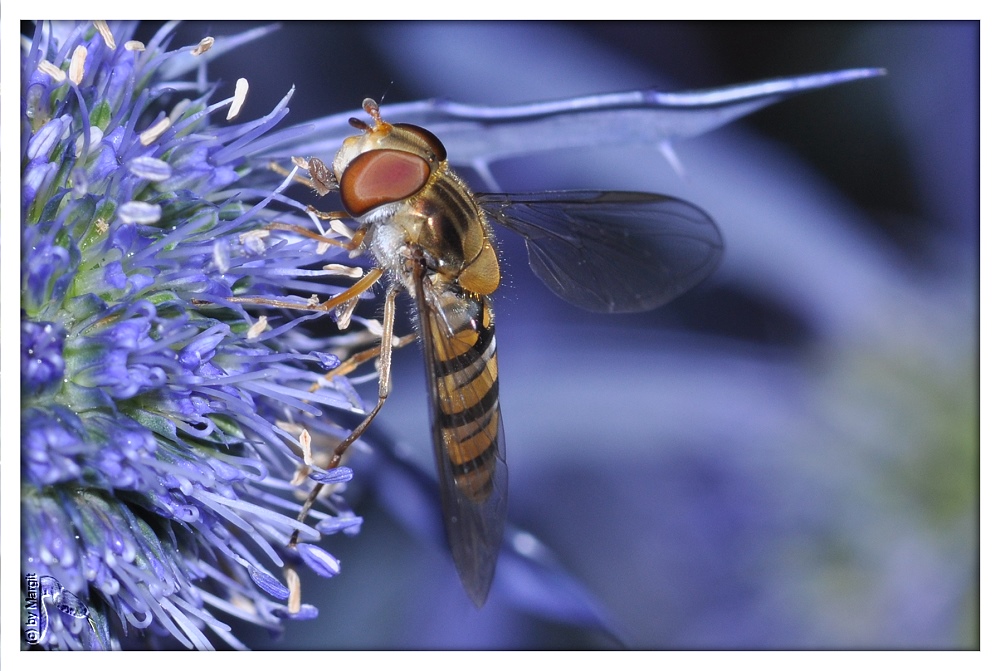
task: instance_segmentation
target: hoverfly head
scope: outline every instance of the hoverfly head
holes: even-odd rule
[[[394,125],[382,120],[377,102],[369,98],[361,104],[374,122],[370,125],[353,117],[348,123],[364,132],[345,139],[333,162],[333,171],[340,188],[345,209],[354,216],[362,215],[379,206],[404,200],[421,190],[446,158],[446,151],[440,140],[431,132],[421,127],[403,123]]]

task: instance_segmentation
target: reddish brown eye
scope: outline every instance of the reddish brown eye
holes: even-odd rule
[[[446,150],[440,139],[428,130],[424,128],[414,125],[405,123],[394,124],[397,129],[404,129],[417,135],[438,161],[444,161],[447,156]]]
[[[419,191],[426,183],[430,173],[430,166],[419,155],[392,149],[379,149],[363,153],[349,163],[340,180],[340,191],[345,209],[353,216],[359,216],[378,206],[404,199]]]

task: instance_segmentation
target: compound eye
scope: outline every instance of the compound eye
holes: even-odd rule
[[[348,164],[340,180],[340,192],[345,209],[353,216],[359,216],[378,206],[402,200],[416,193],[426,184],[430,174],[430,167],[424,159],[413,153],[391,149],[376,149],[361,154]]]
[[[398,123],[393,125],[398,129],[404,129],[416,135],[431,153],[437,161],[444,161],[447,157],[446,149],[440,139],[427,129],[415,125],[404,123]]]

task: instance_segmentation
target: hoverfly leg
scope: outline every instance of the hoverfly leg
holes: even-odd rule
[[[328,470],[337,466],[343,454],[354,441],[361,436],[378,413],[389,395],[390,387],[390,370],[393,345],[393,331],[395,311],[395,298],[399,290],[399,285],[393,285],[387,292],[385,303],[382,337],[378,351],[379,380],[378,397],[375,407],[344,441],[334,450],[327,468]]]
[[[374,358],[379,356],[382,350],[382,345],[380,345],[358,352],[340,363],[340,365],[324,374],[324,378],[329,381],[338,376],[345,376],[349,374],[362,364]],[[411,333],[399,338],[394,338],[393,348],[401,348],[417,340],[417,333]],[[319,387],[321,383],[317,382],[310,387],[310,392],[315,392]]]
[[[319,196],[324,196],[333,191],[338,190],[339,186],[334,173],[324,164],[322,160],[314,157],[309,158],[308,161],[299,157],[292,157],[292,163],[298,168],[308,171],[309,177],[304,177],[297,174],[293,176],[294,181],[314,189]],[[289,176],[292,172],[272,160],[268,165],[269,169],[283,176]]]
[[[274,161],[268,162],[268,169],[284,177],[288,177],[293,172]],[[305,177],[297,173],[292,176],[294,181],[305,186],[315,189],[315,185],[311,177]],[[292,162],[298,167],[308,170],[307,164],[301,159],[293,157]]]
[[[320,196],[327,195],[329,192],[340,189],[335,174],[325,164],[321,159],[313,157],[308,160],[307,166],[311,180],[311,185]]]
[[[278,222],[272,222],[264,227],[264,231],[279,230],[297,233],[303,237],[322,243],[337,246],[349,251],[353,251],[359,248],[368,230],[362,228],[354,231],[351,238],[346,241],[339,240],[322,235],[300,225]],[[319,212],[309,206],[311,211],[321,218],[329,220],[346,218],[350,216],[345,212]]]
[[[315,309],[327,312],[339,306],[346,305],[350,305],[353,311],[353,305],[362,294],[373,286],[382,275],[384,271],[380,268],[374,268],[369,271],[349,289],[337,295],[318,305]]]
[[[384,310],[383,331],[380,345],[377,350],[379,361],[379,379],[378,398],[374,407],[364,419],[334,450],[327,465],[327,470],[337,467],[346,451],[364,432],[384,405],[390,390],[390,370],[393,345],[393,330],[395,311],[395,299],[400,287],[394,284],[387,292]],[[305,501],[297,518],[298,522],[304,522],[309,511],[325,485],[319,482],[313,488]],[[353,357],[330,373],[345,374],[361,361],[352,361]],[[287,546],[292,549],[297,545],[299,531],[294,530]],[[350,369],[344,369],[350,363]],[[373,358],[373,354],[366,358]]]
[[[338,306],[354,300],[374,285],[384,272],[381,268],[374,268],[367,273],[351,287],[321,303],[315,297],[307,304],[277,299],[249,296],[235,296],[227,298],[227,302],[251,305],[259,305],[277,308],[323,312],[329,312]],[[196,299],[195,304],[205,304],[209,302]]]

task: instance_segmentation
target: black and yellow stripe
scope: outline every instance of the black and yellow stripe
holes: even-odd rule
[[[430,263],[430,268],[455,290],[474,295],[490,294],[497,289],[500,279],[500,270],[489,227],[482,212],[468,188],[460,178],[443,165],[430,177],[422,192],[412,199],[413,208],[412,213],[420,222],[419,233],[415,242]]]
[[[439,447],[447,457],[457,490],[472,501],[479,502],[488,498],[492,491],[492,476],[498,455],[502,455],[502,446],[498,446],[500,427],[496,346],[493,316],[489,298],[485,296],[452,295],[467,308],[458,312],[469,316],[469,320],[458,328],[438,315],[429,320],[429,350],[432,354],[433,422],[440,441]]]
[[[417,243],[437,259],[452,258],[466,262],[477,255],[482,246],[485,235],[483,228],[481,211],[465,184],[444,165],[428,181],[423,191],[414,201],[414,210],[426,220]]]

